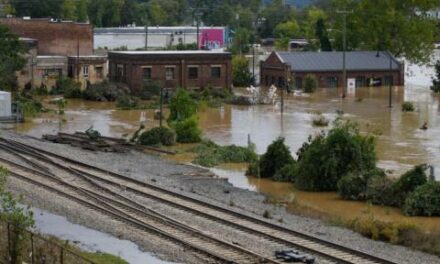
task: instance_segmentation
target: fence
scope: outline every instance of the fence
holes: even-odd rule
[[[96,264],[92,261],[88,260],[69,249],[65,246],[60,245],[56,242],[27,230],[21,229],[1,219],[0,220],[0,263],[17,263],[40,264]],[[15,251],[14,242],[20,239],[18,252]],[[17,237],[17,230],[21,230],[21,236]]]

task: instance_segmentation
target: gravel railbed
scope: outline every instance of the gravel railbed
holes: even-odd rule
[[[8,132],[1,132],[3,137],[19,141],[99,167],[114,171],[139,180],[149,182],[168,189],[215,204],[228,207],[232,200],[234,204],[233,209],[252,216],[262,216],[265,211],[269,211],[273,221],[284,226],[342,245],[359,250],[400,263],[417,264],[440,263],[440,259],[435,256],[403,247],[368,239],[348,229],[329,225],[320,220],[295,215],[286,211],[285,207],[266,203],[266,197],[260,193],[236,188],[223,179],[209,178],[211,174],[209,170],[193,166],[180,164],[167,160],[155,155],[148,155],[137,152],[119,153],[97,153],[83,150],[65,145],[53,144]],[[78,215],[69,213],[68,209],[61,213],[69,217],[83,219]],[[72,219],[73,221],[90,226],[89,222]],[[95,228],[100,230],[107,227],[98,224]],[[56,208],[44,208],[54,213]],[[151,250],[160,255],[161,251]],[[201,175],[200,178],[194,175]],[[282,223],[278,222],[282,218]]]

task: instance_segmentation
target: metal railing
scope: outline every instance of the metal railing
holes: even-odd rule
[[[20,230],[20,237],[19,252],[16,263],[41,264],[51,263],[62,264],[96,264],[96,263],[81,256],[67,247],[67,244],[64,246],[50,239],[25,229],[16,226],[0,218],[0,263],[12,263],[14,245],[13,244],[17,237],[18,230]]]

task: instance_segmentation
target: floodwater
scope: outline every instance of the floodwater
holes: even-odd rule
[[[440,180],[440,97],[431,93],[429,87],[434,71],[432,67],[422,67],[414,65],[407,65],[406,87],[393,87],[391,91],[393,108],[388,107],[389,91],[387,87],[359,88],[355,94],[340,100],[341,91],[334,89],[324,89],[310,95],[286,95],[283,114],[279,105],[237,106],[226,105],[220,108],[209,108],[199,113],[199,120],[206,137],[220,144],[231,144],[246,145],[249,136],[256,145],[258,153],[263,153],[268,145],[277,137],[282,136],[293,153],[297,151],[310,134],[318,133],[321,129],[312,126],[312,118],[319,112],[332,121],[337,115],[337,111],[344,111],[344,118],[359,122],[362,133],[372,133],[377,135],[377,147],[378,165],[397,177],[414,165],[425,163],[435,165],[436,178]],[[9,126],[9,128],[38,137],[46,133],[55,133],[60,130],[66,132],[84,131],[92,125],[104,135],[119,137],[133,133],[143,120],[147,127],[157,126],[159,122],[153,119],[153,111],[131,110],[114,110],[114,103],[101,103],[70,100],[64,117],[67,122],[58,123],[58,115],[46,114],[27,123]],[[302,205],[318,211],[347,218],[363,216],[368,211],[383,220],[392,221],[405,219],[397,209],[373,206],[369,207],[364,203],[345,201],[340,200],[335,193],[307,193],[296,190],[291,184],[280,183],[244,176],[244,167],[223,167],[212,170],[231,181],[235,186],[265,193],[279,200],[290,202],[288,206]],[[422,227],[431,230],[440,230],[440,218],[413,218],[409,219]],[[403,113],[400,108],[403,101],[411,101],[416,105],[416,111],[411,113]],[[428,131],[419,129],[426,121],[428,125]]]
[[[125,260],[131,264],[143,264],[147,263],[156,264],[172,264],[172,262],[163,261],[159,259],[151,254],[141,251],[135,243],[127,240],[122,240],[104,233],[79,225],[69,222],[65,217],[56,215],[37,208],[32,208],[34,215],[37,230],[42,234],[54,236],[64,240],[74,241],[75,245],[84,250],[90,252],[103,252],[118,256]]]

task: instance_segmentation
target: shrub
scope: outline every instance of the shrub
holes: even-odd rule
[[[294,182],[295,180],[296,175],[297,171],[297,166],[295,162],[294,163],[286,165],[276,172],[274,176],[273,175],[273,180],[283,182]]]
[[[154,96],[160,96],[161,89],[160,85],[156,82],[152,81],[148,81],[147,83],[146,81],[142,89],[139,94],[140,99],[145,100],[149,100],[153,99]]]
[[[174,144],[175,142],[175,133],[170,129],[166,127],[155,127],[141,134],[138,140],[140,144],[145,145],[157,145],[161,144],[166,146],[170,146]]]
[[[338,182],[338,193],[342,198],[350,200],[366,200],[367,184],[370,179],[374,177],[386,177],[385,172],[382,170],[377,168],[366,172],[350,172],[342,177]]]
[[[81,88],[81,84],[68,77],[59,77],[61,78],[57,79],[55,88],[51,90],[51,94],[64,94],[65,99],[66,98],[81,98],[82,96]]]
[[[307,93],[313,93],[318,87],[318,81],[315,75],[308,74],[305,79],[304,92]]]
[[[128,95],[123,95],[119,97],[118,97],[116,101],[116,105],[118,108],[125,109],[133,109],[138,107],[139,103],[139,101],[137,97],[133,97]]]
[[[374,204],[392,206],[396,206],[397,204],[395,196],[394,181],[387,177],[379,176],[374,176],[368,181],[367,186],[366,195],[366,199],[370,201]]]
[[[297,187],[304,190],[315,191],[337,191],[337,183],[342,176],[350,172],[363,171],[368,171],[376,167],[375,141],[374,137],[368,135],[366,136],[360,134],[358,126],[354,123],[337,120],[334,127],[326,135],[324,132],[313,138],[309,136],[309,141],[302,146],[298,152],[298,174],[296,180]]]
[[[415,108],[412,102],[406,102],[402,103],[402,111],[405,112],[411,112],[415,110]]]
[[[249,147],[242,147],[234,145],[224,146],[220,146],[211,141],[205,141],[192,150],[198,154],[198,157],[192,162],[206,167],[212,167],[222,163],[249,163],[253,162],[257,160],[257,155],[254,150]]]
[[[198,125],[198,121],[194,115],[193,117],[191,117],[181,121],[177,121],[173,123],[173,126],[176,132],[177,138],[177,142],[182,143],[196,143],[201,141],[201,134],[202,132]]]
[[[170,122],[177,121],[181,121],[189,118],[195,115],[197,109],[197,105],[195,101],[192,99],[187,91],[183,89],[178,89],[177,91],[171,100],[169,107],[170,109],[170,115],[168,121]],[[195,119],[196,123],[198,122]]]
[[[268,178],[272,177],[281,169],[285,166],[294,163],[294,160],[288,147],[284,143],[284,138],[281,137],[271,143],[267,148],[266,153],[261,156],[259,163],[260,172],[260,176],[264,178]]]
[[[316,115],[313,119],[312,122],[314,126],[319,127],[324,127],[328,126],[329,122],[330,121],[321,114],[318,114],[320,115]]]
[[[411,216],[440,216],[440,182],[430,181],[416,188],[413,193],[410,194],[406,200],[404,206],[404,213]]]
[[[412,169],[401,176],[396,182],[394,187],[396,195],[396,201],[399,206],[403,206],[406,199],[410,193],[414,191],[417,187],[426,183],[429,177],[425,174],[426,165],[418,165]]]
[[[105,81],[98,84],[90,84],[83,93],[84,99],[92,101],[115,101],[120,96],[126,95],[130,93],[129,89],[125,84],[115,83]]]

